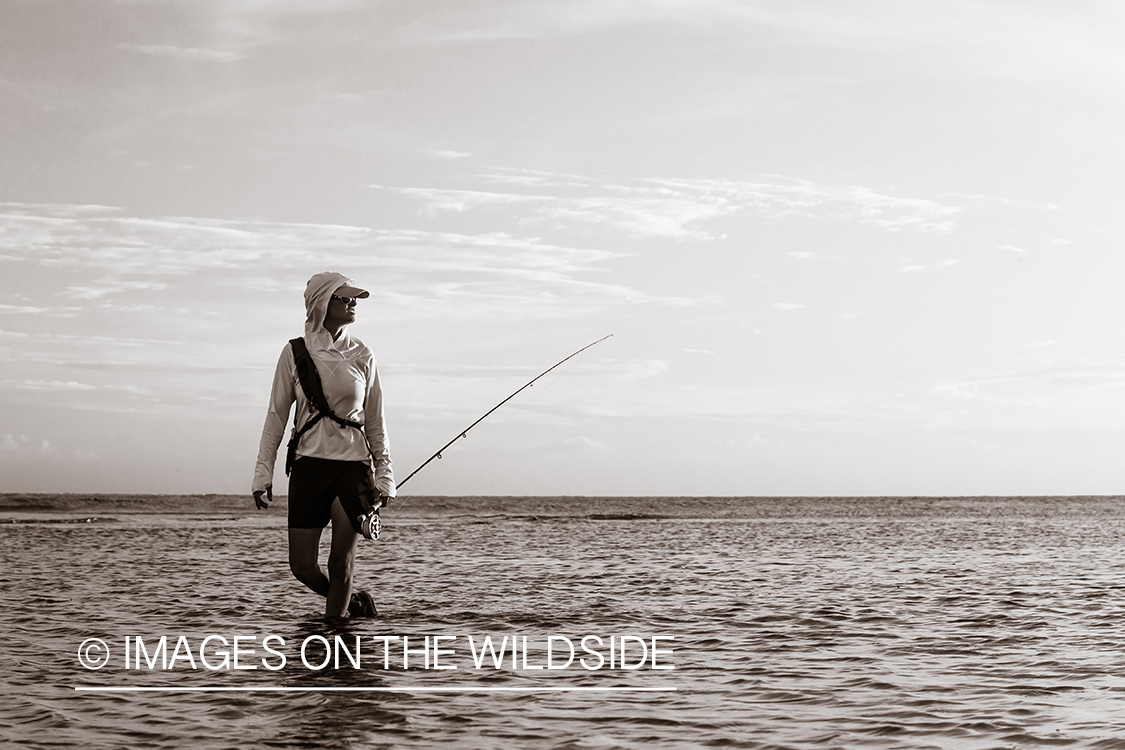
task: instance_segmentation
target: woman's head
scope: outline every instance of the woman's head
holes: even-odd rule
[[[355,321],[356,313],[356,300],[368,298],[369,292],[355,285],[353,279],[332,271],[313,275],[308,282],[305,293],[306,311],[306,336],[315,335],[317,331],[328,330],[334,339],[342,327]]]

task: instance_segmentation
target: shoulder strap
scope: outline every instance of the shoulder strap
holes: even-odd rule
[[[309,402],[322,414],[327,416],[332,414],[326,398],[316,365],[307,348],[303,338],[296,338],[289,341],[293,350],[296,372],[302,388]]]
[[[369,451],[373,455],[362,424],[339,417],[331,409],[327,401],[315,362],[308,350],[303,338],[294,338],[289,343],[293,351],[295,367],[298,379],[307,399],[317,411],[298,432],[297,430],[287,445],[286,475],[290,474],[293,465],[296,460],[296,451],[301,437],[323,418],[328,418],[343,427],[351,427],[359,429],[363,435]]]

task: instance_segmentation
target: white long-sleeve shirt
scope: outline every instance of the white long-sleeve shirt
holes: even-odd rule
[[[376,362],[367,346],[344,330],[339,339],[309,350],[316,365],[329,406],[337,416],[362,424],[371,448],[370,454],[363,436],[355,427],[343,427],[330,419],[322,418],[300,440],[296,455],[344,461],[375,461],[374,470],[376,488],[385,496],[395,497],[395,488],[383,409],[383,399]],[[299,430],[315,412],[310,406],[297,376],[292,348],[287,343],[278,360],[255,468],[252,491],[264,490],[272,481],[278,449],[282,442],[291,406],[296,403],[296,424],[293,430]]]

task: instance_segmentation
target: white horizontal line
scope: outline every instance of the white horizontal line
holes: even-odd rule
[[[74,686],[75,691],[106,692],[605,692],[609,691],[626,692],[668,692],[677,691],[676,687],[437,687],[415,686],[389,687],[295,687],[273,686],[247,687],[149,687],[145,686],[125,687]]]

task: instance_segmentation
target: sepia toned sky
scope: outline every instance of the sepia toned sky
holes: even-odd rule
[[[1114,494],[1125,488],[1125,211],[1125,8],[1112,2],[712,0],[499,0],[446,2],[331,0],[17,0],[0,4],[0,491],[139,492],[248,492],[273,369],[285,340],[302,333],[304,281],[317,271],[343,271],[371,290],[353,327],[379,360],[396,473],[401,479],[459,431],[540,371],[598,337],[615,334],[501,409],[410,482],[405,494],[769,495]]]

